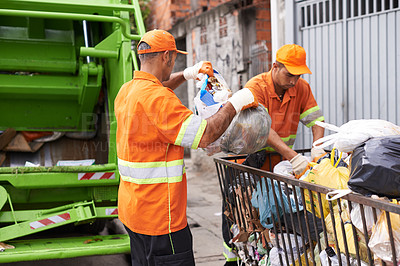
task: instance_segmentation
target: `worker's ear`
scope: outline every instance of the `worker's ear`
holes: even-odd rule
[[[164,51],[162,54],[162,59],[164,63],[168,63],[170,55],[169,56],[170,52],[171,51]]]

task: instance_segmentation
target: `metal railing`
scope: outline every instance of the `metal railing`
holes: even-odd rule
[[[277,265],[321,265],[320,255],[327,248],[331,246],[337,255],[338,264],[328,263],[323,265],[375,265],[379,263],[386,265],[384,261],[379,261],[368,245],[371,238],[372,225],[376,225],[379,218],[386,220],[380,224],[386,225],[385,245],[387,256],[388,265],[400,265],[400,254],[395,252],[400,248],[396,243],[397,236],[395,230],[400,230],[400,206],[387,201],[379,200],[352,193],[332,201],[328,201],[329,207],[329,213],[324,213],[323,202],[325,195],[333,189],[247,166],[238,163],[246,156],[215,158],[220,187],[224,202],[225,212],[230,228],[236,227],[236,233],[232,234],[233,242],[239,243],[243,247],[246,259],[241,258],[244,265],[258,265],[261,256],[258,251],[256,243],[261,243],[267,255],[272,256],[271,251],[275,247]],[[270,211],[270,215],[262,225],[260,221],[260,210],[252,206],[252,197],[258,193],[262,196]],[[396,221],[393,225],[391,220]],[[270,225],[269,229],[264,226]]]

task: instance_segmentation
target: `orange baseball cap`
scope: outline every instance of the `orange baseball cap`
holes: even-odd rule
[[[277,52],[276,55],[276,61],[277,61],[285,65],[286,69],[293,75],[312,74],[312,73],[306,64],[306,53],[303,47],[295,44],[290,44],[282,46]]]
[[[183,51],[177,50],[176,46],[175,39],[169,32],[162,30],[151,30],[153,31],[149,31],[143,35],[138,45],[139,46],[141,42],[145,42],[152,48],[143,50],[138,50],[138,54],[152,53],[156,52],[171,51],[175,51],[182,54],[188,54],[187,52]]]

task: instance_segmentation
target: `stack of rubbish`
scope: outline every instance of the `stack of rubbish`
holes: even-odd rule
[[[247,265],[296,265],[300,265],[299,258],[305,266],[305,252],[309,260],[313,257],[318,265],[339,265],[339,255],[343,265],[358,265],[357,256],[362,266],[369,265],[369,255],[371,251],[375,265],[391,264],[393,257],[390,235],[393,235],[395,252],[400,258],[400,215],[393,213],[389,215],[391,228],[388,228],[386,212],[352,202],[350,208],[348,200],[329,199],[330,193],[326,196],[321,193],[320,199],[317,192],[304,193],[305,202],[301,201],[301,193],[299,187],[295,189],[297,197],[296,204],[293,191],[287,191],[274,180],[263,178],[261,180],[248,182],[254,189],[247,200],[239,197],[247,197],[235,189],[237,202],[251,202],[251,206],[242,206],[240,211],[245,218],[243,222],[237,217],[230,221],[239,221],[231,230],[234,237],[232,241],[235,245],[242,260]],[[328,187],[343,192],[341,196],[353,192],[399,205],[400,191],[400,127],[384,120],[353,120],[339,127],[324,123],[317,124],[338,133],[322,138],[313,144],[325,148],[333,144],[332,150],[315,162],[311,162],[308,169],[300,179],[307,182]],[[314,221],[324,220],[325,226],[317,225],[316,235],[321,246],[315,245],[314,251],[304,247],[300,237],[291,233],[278,233],[275,237],[273,233],[280,229],[275,227],[278,219],[290,213],[303,214],[305,208],[307,215],[314,215]],[[274,173],[295,178],[291,164],[287,161],[283,161],[274,167]],[[345,257],[344,250],[349,253],[349,260]],[[282,244],[282,236],[288,237]],[[243,179],[247,173],[241,173]],[[335,254],[338,249],[342,254]],[[331,214],[330,203],[333,210]],[[363,220],[360,213],[364,214]],[[290,228],[285,228],[290,232]],[[312,239],[315,244],[316,239]]]
[[[38,151],[42,147],[45,142],[53,141],[61,137],[64,133],[60,132],[40,131],[17,131],[12,128],[8,128],[5,130],[0,132],[0,166],[3,164],[7,157],[7,152],[23,152],[34,153]]]
[[[228,128],[225,132],[219,139],[212,143],[205,149],[208,155],[212,155],[221,152],[235,154],[248,154],[253,153],[265,147],[268,137],[271,125],[271,119],[265,108],[260,105],[256,108],[250,108],[242,111],[236,115]],[[214,77],[210,77],[205,74],[199,74],[200,81],[195,86],[200,90],[194,99],[195,107],[195,113],[205,119],[210,117],[216,113],[227,101],[232,96],[232,92],[223,78],[216,69],[214,72]]]
[[[336,132],[321,139],[316,141],[314,145],[321,145],[318,147],[326,147],[331,145],[342,152],[349,153],[349,178],[347,183],[349,190],[370,197],[383,199],[389,201],[394,204],[399,205],[399,203],[396,199],[400,198],[400,127],[387,121],[375,119],[366,120],[362,119],[349,121],[340,127],[321,122],[317,122],[318,125]],[[374,224],[374,215],[371,207],[364,207],[365,216],[367,227],[367,231],[369,239],[368,246],[374,254],[375,265],[381,265],[383,261],[390,264],[392,260],[392,253],[389,234],[389,229],[387,228],[386,213],[378,210],[376,214],[378,220]],[[362,224],[360,220],[360,206],[356,204],[350,213],[347,206],[341,206],[341,217],[337,217],[335,212],[335,219],[349,220],[348,227],[345,226],[345,231],[349,230],[349,236],[352,222],[357,229],[358,240],[360,248],[361,259],[366,261],[367,257],[367,249],[365,239],[362,232],[365,232]],[[391,228],[393,236],[397,257],[400,253],[400,215],[390,213]],[[343,242],[339,241],[339,249],[344,250]],[[355,254],[355,250],[350,250],[350,254]],[[339,227],[335,230],[341,232]],[[341,202],[345,204],[346,200]]]

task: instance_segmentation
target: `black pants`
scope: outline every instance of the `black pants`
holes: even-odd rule
[[[188,266],[195,265],[194,260],[192,235],[188,226],[181,230],[170,234],[155,236],[146,235],[133,232],[125,226],[126,229],[130,237],[130,241],[132,261],[132,266],[140,266],[177,265]]]

